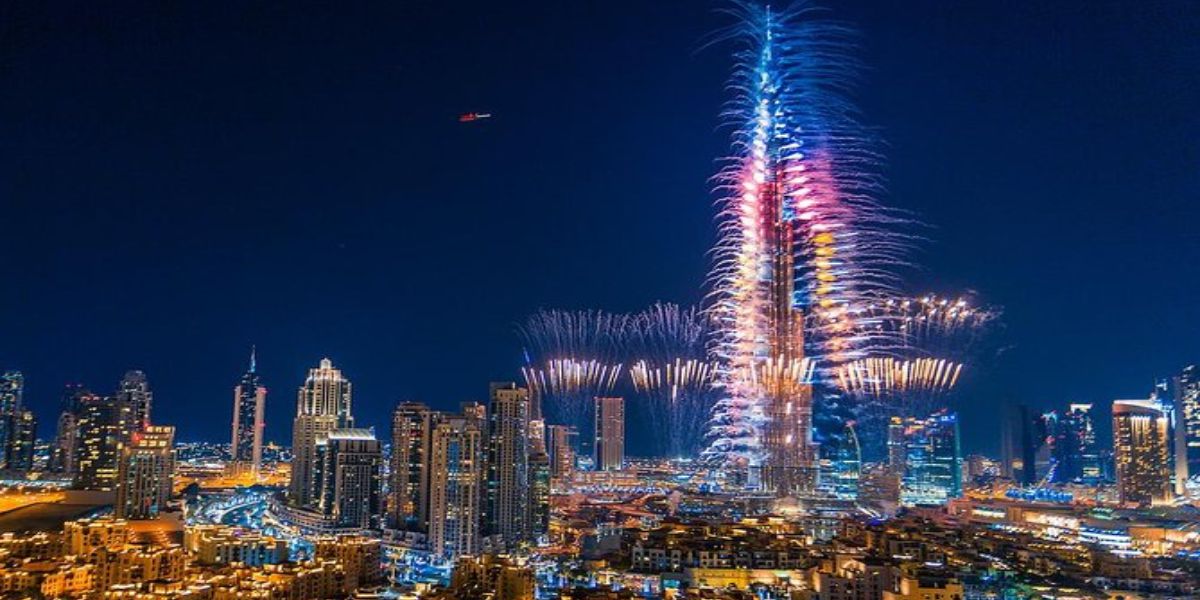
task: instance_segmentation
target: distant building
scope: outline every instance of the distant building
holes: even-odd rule
[[[80,384],[66,384],[60,402],[60,414],[56,423],[56,433],[51,453],[50,470],[57,473],[73,475],[77,469],[77,459],[79,440],[79,420],[84,397],[93,395]]]
[[[263,439],[265,424],[265,406],[267,390],[262,384],[256,368],[256,351],[252,348],[248,369],[243,375],[234,389],[232,432],[230,452],[230,470],[233,475],[249,475],[257,479],[261,468]]]
[[[130,441],[121,445],[116,489],[115,515],[119,518],[132,519],[153,519],[164,509],[172,494],[175,463],[174,437],[175,427],[161,426],[146,425],[142,431],[134,433]]]
[[[901,477],[901,503],[907,506],[922,504],[944,504],[947,500],[962,496],[962,462],[957,417],[955,413],[943,410],[923,419],[894,417],[892,421],[893,431],[898,423],[904,427],[898,435],[902,435],[905,452],[903,473]]]
[[[1044,438],[1049,445],[1050,463],[1047,475],[1050,481],[1058,483],[1079,482],[1095,483],[1101,478],[1100,460],[1091,413],[1092,404],[1073,403],[1069,405],[1069,410],[1061,415],[1056,411],[1051,411],[1042,415],[1042,424],[1045,434]]]
[[[20,371],[8,371],[0,375],[0,470],[17,468],[9,464],[9,458],[10,452],[19,435],[15,429],[17,420],[23,409],[24,377]]]
[[[115,397],[118,403],[126,405],[129,411],[128,420],[129,434],[136,430],[141,430],[151,423],[151,412],[153,401],[153,394],[145,373],[139,370],[131,370],[126,372],[119,384]]]
[[[443,419],[434,427],[430,453],[430,479],[429,540],[432,553],[440,559],[452,559],[461,555],[477,554],[481,551],[482,489],[486,473],[485,464],[484,437],[480,420],[467,416],[455,416]]]
[[[130,423],[131,406],[114,398],[90,394],[80,397],[79,413],[76,424],[78,432],[75,459],[74,485],[78,488],[88,490],[115,490],[118,471],[118,466],[122,444],[129,438],[128,428]]]
[[[394,408],[392,420],[392,438],[390,470],[389,526],[408,531],[426,531],[428,523],[430,476],[430,455],[433,431],[441,415],[423,404],[414,402],[402,402]]]
[[[33,469],[37,430],[37,422],[33,412],[25,408],[8,417],[8,427],[11,436],[6,453],[7,469],[21,471],[29,471]]]
[[[334,368],[329,358],[321,359],[318,367],[310,370],[304,385],[298,391],[296,416],[293,423],[293,456],[289,489],[289,502],[294,506],[302,508],[314,508],[319,499],[315,472],[318,467],[316,451],[318,440],[325,438],[336,429],[348,429],[353,427],[353,418],[351,412],[351,384],[338,369]]]
[[[529,391],[510,382],[494,383],[490,386],[490,403],[488,411],[488,434],[486,526],[486,535],[497,536],[504,547],[512,548],[531,539],[531,529],[528,522],[530,495],[529,457],[530,453],[529,420]]]
[[[534,451],[529,458],[529,491],[528,515],[527,519],[530,529],[530,538],[534,540],[548,533],[550,520],[551,472],[551,465],[550,458],[544,451]]]
[[[1151,398],[1150,400],[1115,400],[1112,406],[1114,455],[1118,488],[1121,501],[1145,506],[1167,502],[1173,497],[1169,416],[1162,402]]]
[[[569,425],[548,425],[547,430],[547,452],[550,462],[550,474],[553,479],[565,481],[569,480],[574,469],[575,458],[571,438],[575,433]]]
[[[1200,473],[1200,371],[1194,364],[1185,368],[1175,379],[1176,401],[1180,414],[1179,425],[1183,432],[1184,444],[1184,453],[1176,459],[1181,461],[1187,466],[1187,472],[1194,475]]]
[[[317,441],[315,455],[317,464],[314,474],[318,490],[318,509],[340,527],[372,528],[378,525],[377,518],[381,515],[382,485],[382,448],[372,431],[365,429],[336,429]]]
[[[1001,474],[1022,485],[1035,485],[1039,480],[1037,469],[1037,455],[1045,436],[1039,431],[1042,427],[1040,418],[1034,415],[1026,404],[1010,406],[1004,419],[1002,435],[1002,461]]]
[[[620,397],[596,397],[595,402],[595,469],[603,471],[615,471],[624,469],[625,423],[625,410],[624,399]]]

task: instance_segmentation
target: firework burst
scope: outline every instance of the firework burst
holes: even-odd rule
[[[709,323],[705,315],[694,308],[682,308],[673,304],[658,304],[632,316],[630,334],[627,339],[628,355],[633,362],[629,372],[633,388],[655,431],[660,433],[656,438],[658,454],[670,456],[692,456],[700,448],[704,435],[704,423],[712,407],[715,366],[708,358]]]

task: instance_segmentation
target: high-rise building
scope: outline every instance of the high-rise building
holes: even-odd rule
[[[1091,412],[1092,404],[1073,403],[1069,405],[1068,411],[1060,415],[1056,410],[1042,414],[1042,425],[1049,448],[1051,463],[1048,474],[1050,481],[1062,483],[1079,481],[1094,483],[1100,479],[1099,455]]]
[[[470,416],[455,416],[440,420],[433,430],[430,453],[429,543],[434,556],[449,560],[464,554],[477,554],[481,549],[481,532],[483,505],[482,487],[486,476],[484,438],[481,421]]]
[[[901,479],[901,502],[908,506],[923,504],[944,504],[947,500],[962,496],[962,464],[957,417],[955,413],[942,410],[924,419],[910,418],[903,419],[903,437],[905,450],[904,467]]]
[[[252,347],[248,369],[234,388],[232,434],[230,452],[230,473],[237,476],[248,475],[257,479],[261,468],[263,439],[265,423],[265,407],[267,388],[262,385],[256,367],[256,352]]]
[[[528,463],[529,455],[529,392],[512,382],[494,383],[490,386],[490,403],[488,411],[487,500],[485,511],[485,531],[487,536],[498,536],[500,545],[511,549],[531,539],[531,530],[527,519],[530,499]]]
[[[317,441],[315,456],[317,461],[315,472],[319,496],[318,509],[340,527],[368,528],[377,526],[381,511],[382,489],[382,449],[373,432],[367,429],[335,429]]]
[[[1042,427],[1042,421],[1032,413],[1027,405],[1021,404],[1010,407],[1003,424],[1002,439],[1002,465],[1001,474],[1023,485],[1033,485],[1039,481],[1037,470],[1037,454],[1045,435],[1039,431]]]
[[[77,469],[77,464],[79,441],[79,421],[85,397],[94,395],[80,384],[66,384],[60,402],[60,414],[56,423],[57,429],[51,456],[50,470],[57,473],[74,474]]]
[[[596,397],[595,402],[595,469],[603,471],[618,471],[624,469],[625,415],[624,399],[620,397]]]
[[[549,530],[550,516],[550,501],[551,491],[550,458],[544,451],[535,451],[529,456],[530,498],[528,505],[528,521],[530,529],[530,539],[535,540],[547,534]]]
[[[569,425],[548,425],[547,430],[547,450],[550,460],[550,472],[552,479],[560,481],[566,481],[570,480],[574,467],[574,450],[570,439],[575,433]]]
[[[118,518],[133,519],[153,519],[165,508],[173,489],[173,478],[175,463],[174,439],[175,427],[146,425],[142,430],[134,433],[129,441],[121,444],[116,490],[115,514]]]
[[[426,531],[428,523],[430,476],[430,456],[433,431],[442,415],[423,404],[414,402],[402,402],[394,408],[392,420],[392,443],[390,469],[389,525],[406,531]]]
[[[90,394],[81,397],[77,425],[78,430],[75,460],[74,484],[77,488],[89,490],[110,490],[115,489],[121,445],[130,438],[128,428],[131,421],[131,406],[112,397],[104,397]]]
[[[28,471],[33,469],[34,455],[37,431],[37,422],[33,412],[26,409],[22,409],[9,417],[8,427],[12,437],[9,441],[6,458],[7,468],[11,470]]]
[[[1184,452],[1176,459],[1182,461],[1186,466],[1189,474],[1200,474],[1200,369],[1193,364],[1183,369],[1175,379],[1176,398],[1177,408],[1180,414],[1179,425],[1183,432],[1184,446]]]
[[[289,500],[293,506],[314,509],[319,498],[315,476],[317,443],[336,429],[348,429],[354,427],[351,412],[351,384],[328,358],[323,358],[317,368],[311,369],[305,382],[298,392],[296,416],[293,425],[293,456],[289,489]]]
[[[1172,473],[1170,458],[1170,416],[1162,403],[1156,399],[1144,400],[1115,400],[1112,407],[1114,453],[1118,491],[1122,502],[1141,505],[1161,504],[1170,500],[1173,496]]]
[[[23,410],[24,376],[20,371],[6,371],[0,377],[0,470],[18,468],[9,464],[9,455],[18,435],[15,429],[19,416]]]
[[[116,401],[129,406],[128,427],[127,436],[133,431],[143,429],[151,423],[151,412],[153,401],[153,395],[145,373],[139,370],[131,370],[126,372],[119,384],[116,394]]]

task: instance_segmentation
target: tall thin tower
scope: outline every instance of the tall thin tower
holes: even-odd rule
[[[873,201],[880,183],[871,168],[877,160],[845,94],[852,85],[855,62],[846,51],[852,46],[843,25],[817,20],[803,3],[782,12],[748,3],[738,6],[740,21],[725,36],[741,43],[730,88],[737,92],[724,115],[733,129],[733,152],[718,175],[719,239],[714,255],[712,315],[717,326],[717,383],[722,395],[715,408],[708,456],[722,462],[731,472],[743,474],[748,485],[783,495],[807,494],[816,488],[817,446],[812,435],[814,387],[839,364],[872,354],[871,328],[855,322],[869,299],[896,283],[890,268],[901,263],[905,246],[889,230],[904,219]]]
[[[262,384],[256,369],[256,350],[252,347],[248,368],[234,388],[230,469],[234,476],[250,476],[257,479],[261,468],[264,427],[264,415],[267,390]]]

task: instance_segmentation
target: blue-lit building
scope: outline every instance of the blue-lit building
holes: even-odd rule
[[[1069,410],[1060,415],[1057,410],[1042,414],[1042,423],[1049,448],[1051,463],[1050,470],[1047,474],[1050,481],[1058,483],[1080,482],[1096,484],[1101,478],[1100,457],[1091,413],[1092,405],[1075,403],[1069,405]]]
[[[957,414],[943,409],[924,419],[910,418],[893,420],[892,435],[894,444],[902,446],[904,451],[903,473],[901,479],[901,503],[907,506],[923,504],[944,504],[948,499],[962,496],[962,461]]]

